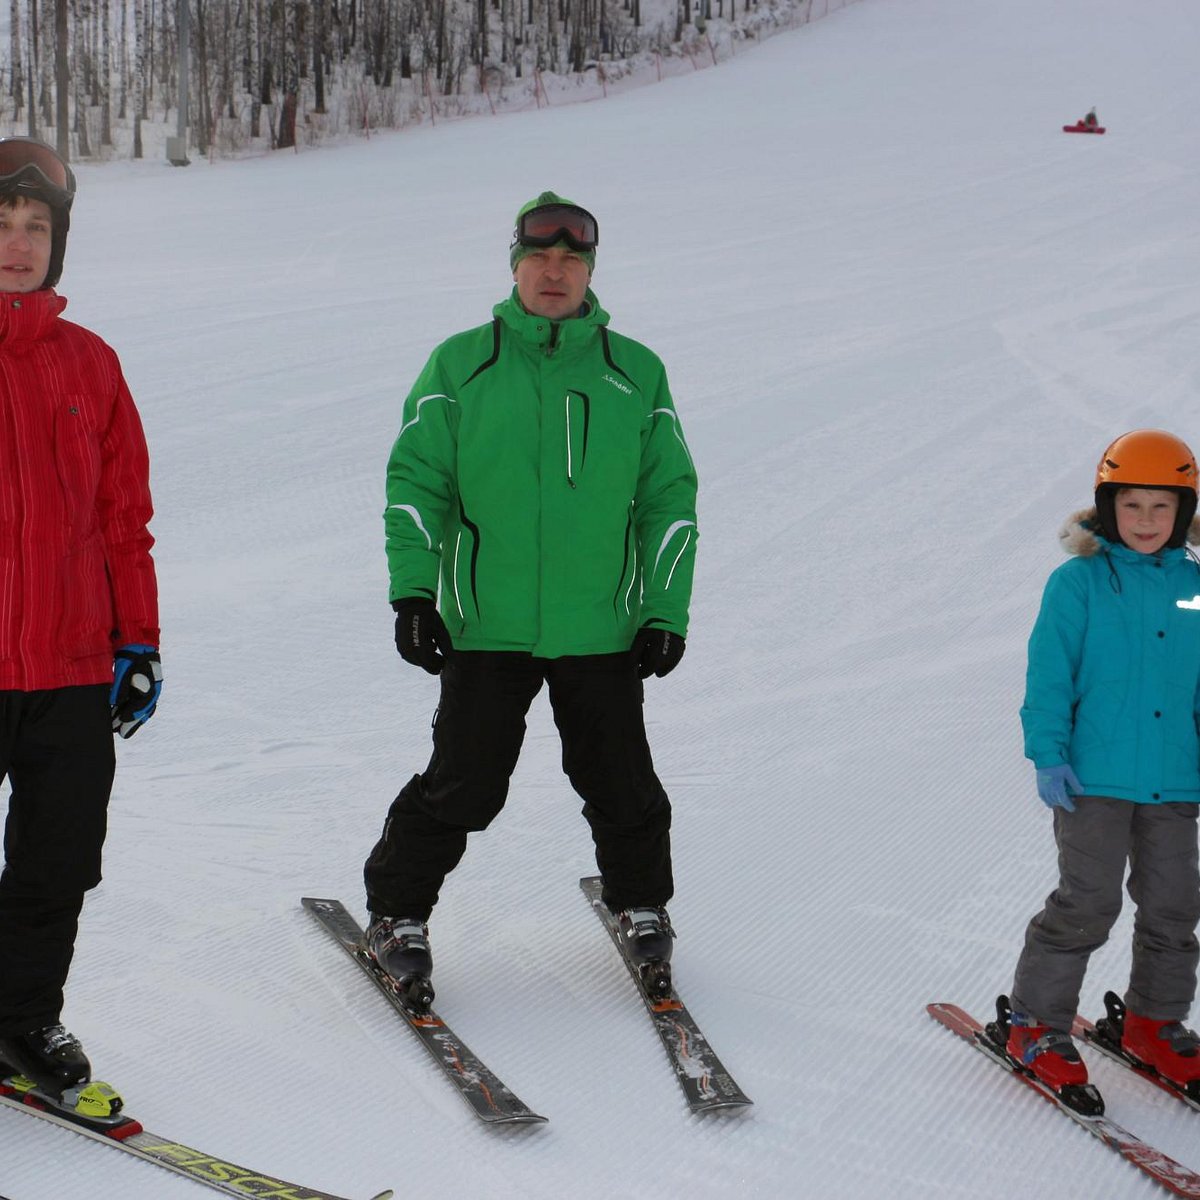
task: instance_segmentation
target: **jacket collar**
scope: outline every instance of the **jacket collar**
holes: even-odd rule
[[[493,313],[524,342],[532,346],[545,347],[552,343],[558,347],[580,345],[594,334],[598,327],[607,325],[609,317],[590,288],[586,291],[584,304],[586,309],[580,316],[557,322],[528,313],[521,305],[515,285],[509,297],[494,306]]]
[[[0,293],[0,348],[11,349],[35,342],[45,336],[67,305],[67,301],[52,289],[43,289],[27,293]]]

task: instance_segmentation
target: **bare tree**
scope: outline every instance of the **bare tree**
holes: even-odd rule
[[[14,118],[19,119],[23,101],[24,85],[21,62],[21,20],[19,0],[10,0],[10,44],[11,66],[10,95],[14,104]]]
[[[326,111],[325,82],[327,28],[325,0],[312,0],[313,16],[312,58],[314,87],[314,111],[323,115]]]
[[[143,156],[142,133],[142,122],[145,116],[145,90],[144,86],[146,65],[144,50],[145,46],[145,19],[144,0],[134,0],[134,19],[133,89],[133,157],[139,160]]]
[[[101,112],[101,146],[112,146],[111,101],[111,73],[110,4],[105,1],[102,5],[102,28],[97,58],[98,62],[99,89]]]
[[[75,126],[79,157],[88,158],[91,152],[86,117],[88,105],[87,82],[86,29],[90,0],[76,0],[72,6],[73,16],[72,26],[75,46],[82,50],[83,69],[70,70],[69,47],[64,45],[63,52],[67,59],[68,82],[73,82],[73,96],[75,115]]]
[[[70,77],[68,54],[68,0],[55,0],[55,45],[54,50],[56,106],[55,111],[56,139],[58,153],[65,159],[69,159],[70,152],[69,129],[69,99]]]
[[[283,99],[281,109],[277,145],[281,148],[295,147],[296,142],[296,123],[298,103],[299,79],[298,12],[301,7],[299,0],[289,0],[285,7],[282,0],[284,29],[282,73],[283,85]]]

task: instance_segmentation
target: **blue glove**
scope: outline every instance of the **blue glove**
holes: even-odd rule
[[[156,646],[131,644],[119,647],[114,657],[114,680],[109,697],[112,719],[112,730],[127,740],[153,715],[162,687],[163,678],[160,657]]]
[[[1057,807],[1069,812],[1075,812],[1075,805],[1072,801],[1071,794],[1082,794],[1083,788],[1069,763],[1037,770],[1036,775],[1038,795],[1045,805],[1052,809]]]

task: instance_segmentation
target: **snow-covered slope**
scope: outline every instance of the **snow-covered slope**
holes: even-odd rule
[[[1200,14],[1191,0],[868,0],[706,71],[587,105],[441,125],[328,151],[176,170],[150,163],[84,167],[63,285],[74,316],[120,350],[152,443],[167,682],[159,715],[121,751],[104,882],[87,907],[65,1018],[150,1127],[233,1160],[357,1198],[386,1186],[433,1198],[875,1197],[908,1200],[1155,1196],[1152,1186],[927,1020],[925,1001],[951,999],[981,1013],[1008,983],[1024,924],[1054,881],[1049,817],[1035,797],[1017,726],[1025,642],[1064,512],[1087,499],[1099,450],[1125,428],[1159,424],[1200,443],[1199,129],[1194,121]],[[603,234],[594,286],[618,327],[664,357],[702,479],[700,552],[692,630],[682,668],[646,689],[655,758],[675,805],[677,978],[697,1017],[757,1106],[734,1119],[690,1119],[626,976],[576,888],[594,864],[546,705],[537,703],[508,808],[447,884],[433,923],[440,1011],[550,1124],[512,1136],[482,1131],[392,1014],[298,906],[301,894],[340,895],[361,912],[360,868],[395,790],[425,762],[436,684],[394,655],[381,542],[382,471],[406,389],[437,339],[486,317],[507,288],[507,233],[520,203],[550,186],[596,211]],[[101,1192],[127,1200],[190,1200],[197,1186],[0,1111],[0,1191],[11,1200],[54,1200]],[[1118,1118],[1199,1169],[1194,1114],[1100,1062],[1092,1070]],[[1086,1010],[1126,975],[1128,915],[1088,976]],[[1058,129],[1098,104],[1105,138],[1064,137]]]

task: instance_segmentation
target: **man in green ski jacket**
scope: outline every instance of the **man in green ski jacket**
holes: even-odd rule
[[[668,989],[672,931],[665,907],[673,892],[669,839],[670,803],[654,771],[643,719],[643,679],[671,672],[684,653],[696,540],[696,475],[659,358],[643,345],[608,329],[608,316],[589,287],[599,235],[594,216],[551,191],[520,209],[509,254],[515,286],[489,323],[453,336],[436,348],[407,398],[387,472],[386,545],[398,649],[405,660],[441,677],[431,760],[398,794],[365,868],[371,952],[419,1009],[433,999],[427,922],[445,877],[460,861],[470,831],[484,830],[504,805],[532,701],[545,681],[562,742],[564,767],[591,827],[605,902],[618,917],[627,949],[656,990]]]

